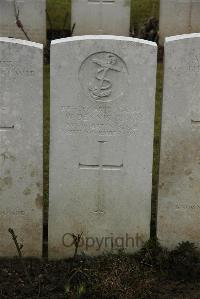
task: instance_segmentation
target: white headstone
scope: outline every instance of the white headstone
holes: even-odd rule
[[[199,236],[200,226],[200,202],[199,198],[200,190],[200,109],[200,41],[200,34],[192,34],[167,38],[165,46],[165,65],[164,88],[163,106],[162,127],[162,138],[160,168],[160,179],[158,209],[158,237],[162,244],[170,248],[174,248],[179,242],[184,241],[194,242],[200,247],[200,240]]]
[[[163,44],[165,37],[167,37],[179,34],[185,34],[195,32],[200,32],[200,21],[199,17],[200,13],[200,0],[160,0],[160,23],[159,28],[160,36],[160,44]]]
[[[111,34],[116,35],[129,36],[130,24],[130,0],[72,0],[72,14],[71,25],[75,24],[75,29],[73,35],[99,34]]]
[[[15,256],[17,253],[14,243],[8,231],[9,227],[13,229],[18,237],[18,242],[23,244],[23,256],[41,256],[42,252],[42,217],[43,213],[42,204],[43,174],[42,135],[43,79],[43,54],[42,45],[30,42],[4,38],[0,38],[0,256]]]
[[[86,36],[58,40],[52,42],[51,55],[51,124],[50,169],[49,231],[49,257],[54,258],[69,257],[75,253],[71,234],[77,235],[82,233],[79,252],[83,251],[87,254],[96,255],[123,247],[128,252],[132,252],[140,248],[149,237],[150,227],[151,199],[152,161],[154,122],[154,106],[157,45],[151,42],[131,38],[111,36]]]
[[[42,43],[46,43],[46,0],[0,0],[0,36],[17,38],[26,40],[30,40],[34,42]],[[23,31],[18,27],[16,23],[16,17],[17,15],[23,26]]]

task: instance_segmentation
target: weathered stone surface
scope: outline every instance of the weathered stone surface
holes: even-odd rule
[[[42,45],[30,42],[4,38],[0,38],[0,256],[13,256],[17,255],[15,246],[8,229],[12,227],[18,237],[18,241],[23,244],[23,250],[24,256],[41,256],[42,252],[42,217],[43,213],[42,204],[43,175],[42,148],[42,127],[43,81],[42,77],[43,67],[43,56]]]
[[[16,24],[16,16],[19,12],[19,19],[23,26],[24,31],[28,36],[31,41],[41,43],[46,43],[46,0],[0,0],[0,36],[17,38],[27,40],[26,35],[22,31]]]
[[[72,0],[72,17],[71,24],[76,24],[74,32],[74,35],[99,34],[109,34],[127,36],[129,35],[130,25],[130,0]]]
[[[199,199],[200,189],[200,103],[199,99],[200,93],[200,54],[199,50],[200,46],[200,34],[191,34],[166,39],[165,50],[165,66],[164,89],[163,105],[162,128],[162,139],[160,167],[160,179],[158,209],[158,236],[162,244],[170,248],[172,248],[182,241],[187,241],[195,242],[199,247],[200,243],[199,233],[200,227],[200,201]]]
[[[200,32],[200,23],[199,19],[200,11],[200,0],[161,0],[160,3],[160,44],[164,44],[164,38],[167,37],[179,34],[185,34],[195,32]]]
[[[79,252],[83,251],[87,254],[96,255],[106,251],[116,250],[123,247],[128,252],[132,252],[140,248],[143,242],[149,238],[151,201],[152,157],[154,122],[154,106],[157,47],[155,43],[131,38],[111,36],[85,36],[53,41],[51,49],[51,134],[50,157],[50,189],[49,212],[49,258],[59,258],[73,256],[74,248],[72,244],[72,234],[82,234]]]

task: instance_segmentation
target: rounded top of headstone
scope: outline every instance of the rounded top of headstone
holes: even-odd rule
[[[129,37],[122,36],[108,35],[86,35],[82,36],[78,36],[65,38],[54,40],[51,43],[51,45],[55,45],[58,44],[71,42],[78,41],[97,40],[107,40],[120,41],[124,41],[138,43],[146,45],[151,45],[149,46],[157,47],[157,44],[154,42],[149,41],[141,39]]]
[[[42,44],[30,41],[18,39],[5,37],[0,37],[0,42],[10,43],[15,44],[22,45],[26,46],[33,47],[41,49],[43,49],[43,45]]]
[[[193,33],[189,34],[186,34],[178,35],[167,37],[165,39],[165,44],[169,42],[175,42],[181,40],[187,39],[200,38],[200,33]]]

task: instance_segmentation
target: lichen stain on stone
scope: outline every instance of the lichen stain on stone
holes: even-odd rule
[[[33,177],[37,176],[38,172],[36,169],[32,169],[30,173],[30,176]]]
[[[165,144],[163,148],[163,154],[161,154],[160,175],[160,182],[159,186],[162,191],[162,194],[176,194],[176,189],[174,186],[183,184],[187,184],[188,189],[193,193],[197,191],[196,189],[200,190],[197,186],[200,186],[197,182],[199,179],[198,163],[199,161],[199,148],[200,144],[199,137],[194,138],[184,136],[184,138],[177,138],[178,142],[169,135],[167,140],[170,140],[170,144]]]
[[[42,184],[40,182],[36,182],[36,185],[38,189],[41,189],[42,188]]]
[[[38,192],[36,199],[35,200],[36,206],[38,209],[42,209],[43,207],[43,198]]]
[[[190,169],[186,169],[184,172],[186,176],[188,176],[192,174],[192,170]]]
[[[8,169],[6,171],[5,169],[5,174],[6,176],[10,176],[11,171]]]
[[[24,195],[28,195],[31,194],[31,189],[28,187],[24,189],[23,193]]]
[[[7,176],[3,178],[0,178],[0,191],[4,191],[6,189],[11,187],[12,185],[12,177],[8,176]]]

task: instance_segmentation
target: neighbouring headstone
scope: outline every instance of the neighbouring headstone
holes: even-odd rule
[[[162,127],[162,137],[160,165],[160,180],[158,204],[158,237],[162,245],[173,248],[181,241],[187,241],[194,242],[200,247],[200,240],[199,236],[200,226],[200,201],[199,197],[200,191],[200,83],[200,34],[192,34],[167,38],[165,45],[165,64],[164,87]]]
[[[59,258],[73,256],[75,247],[73,240],[80,235],[79,252],[83,251],[87,254],[97,255],[110,250],[124,249],[130,253],[140,248],[149,237],[150,226],[152,166],[154,123],[154,109],[157,47],[155,43],[131,38],[108,36],[86,36],[58,40],[52,42],[51,53],[51,123],[50,156],[50,188],[49,211],[49,258]]]
[[[14,229],[18,242],[23,245],[22,251],[24,256],[33,256],[38,257],[42,255],[42,226],[43,211],[42,204],[43,200],[42,196],[43,182],[43,144],[42,130],[43,104],[43,46],[35,43],[5,38],[0,38],[0,256],[15,256],[17,253],[14,242],[8,231],[9,228]]]
[[[72,27],[75,24],[73,35],[101,34],[111,34],[116,35],[129,36],[130,26],[130,7],[131,5],[130,0],[72,0],[72,14],[71,23]]]
[[[200,0],[161,0],[160,3],[160,31],[159,29],[160,35],[160,44],[163,45],[165,37],[167,37],[179,34],[185,34],[195,32],[200,32],[200,17],[199,19],[200,11]]]
[[[30,39],[29,40],[40,43],[46,43],[46,0],[0,0],[0,36],[7,37],[17,38],[26,40]],[[21,22],[21,28],[19,28]]]

